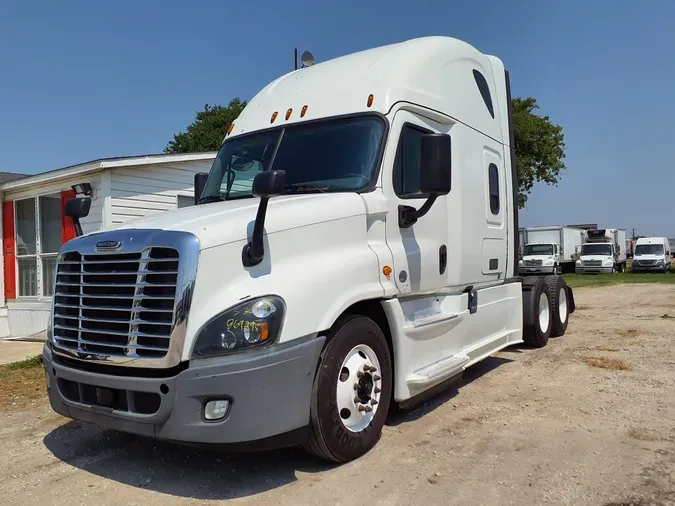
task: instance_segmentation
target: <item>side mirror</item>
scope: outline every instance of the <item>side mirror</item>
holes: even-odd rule
[[[422,192],[431,196],[447,195],[451,189],[451,137],[446,134],[434,134],[426,134],[421,137],[420,188]]]
[[[429,197],[419,210],[409,206],[399,205],[399,228],[407,228],[413,225],[430,210],[433,204],[438,197],[449,193],[451,189],[451,137],[446,134],[424,134],[421,138],[420,173],[420,191]]]
[[[269,198],[283,194],[285,178],[285,171],[281,170],[273,170],[271,171],[265,171],[260,173],[255,176],[252,187],[252,193],[253,195],[262,199]]]
[[[87,196],[82,198],[75,198],[67,201],[64,208],[64,215],[71,218],[74,223],[77,236],[81,236],[83,232],[81,226],[80,219],[88,216],[91,206],[91,199]]]
[[[252,194],[260,199],[252,236],[250,242],[245,245],[242,251],[242,262],[245,267],[251,267],[260,263],[264,257],[264,247],[263,240],[264,224],[266,216],[267,205],[270,198],[276,196],[283,194],[286,173],[282,170],[263,171],[255,176],[252,187]]]
[[[194,193],[195,205],[198,205],[200,199],[202,195],[208,179],[208,173],[198,173],[194,175]]]

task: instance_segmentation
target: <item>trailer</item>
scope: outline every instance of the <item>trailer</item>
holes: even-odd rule
[[[525,244],[522,257],[519,263],[519,271],[524,274],[547,274],[569,272],[574,272],[575,262],[578,257],[585,234],[582,229],[560,226],[552,226],[550,227],[535,227],[522,229],[521,237]]]
[[[623,272],[626,267],[627,258],[626,243],[626,231],[623,229],[609,229],[590,229],[586,231],[586,238],[581,250],[580,258],[576,261],[575,272],[582,274],[590,274]]]

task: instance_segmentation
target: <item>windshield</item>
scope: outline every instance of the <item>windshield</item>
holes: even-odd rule
[[[233,138],[223,144],[213,164],[201,200],[226,200],[251,197],[253,180],[258,173],[270,169],[286,171],[285,183],[286,193],[360,191],[369,187],[377,173],[377,163],[385,129],[384,121],[378,117],[370,116],[333,119],[309,124],[299,124]]]
[[[611,245],[607,244],[584,244],[582,247],[581,255],[612,255]]]
[[[642,244],[636,246],[634,254],[637,256],[644,255],[664,255],[664,248],[662,244]]]
[[[525,255],[553,255],[553,245],[549,244],[528,244],[525,248]]]

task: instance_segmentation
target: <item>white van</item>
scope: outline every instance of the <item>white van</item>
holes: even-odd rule
[[[632,267],[631,271],[634,273],[639,272],[666,272],[670,269],[671,263],[671,254],[670,245],[668,239],[664,237],[651,237],[647,238],[638,238],[635,247]]]

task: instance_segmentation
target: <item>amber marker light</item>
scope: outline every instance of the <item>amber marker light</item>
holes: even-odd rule
[[[375,95],[371,94],[368,96],[367,103],[367,107],[371,107],[374,101],[374,96]]]
[[[271,121],[269,122],[274,123],[278,115],[278,112],[274,111],[271,117]]]
[[[307,105],[304,105],[301,110],[301,118],[304,117],[307,111],[308,107]]]

